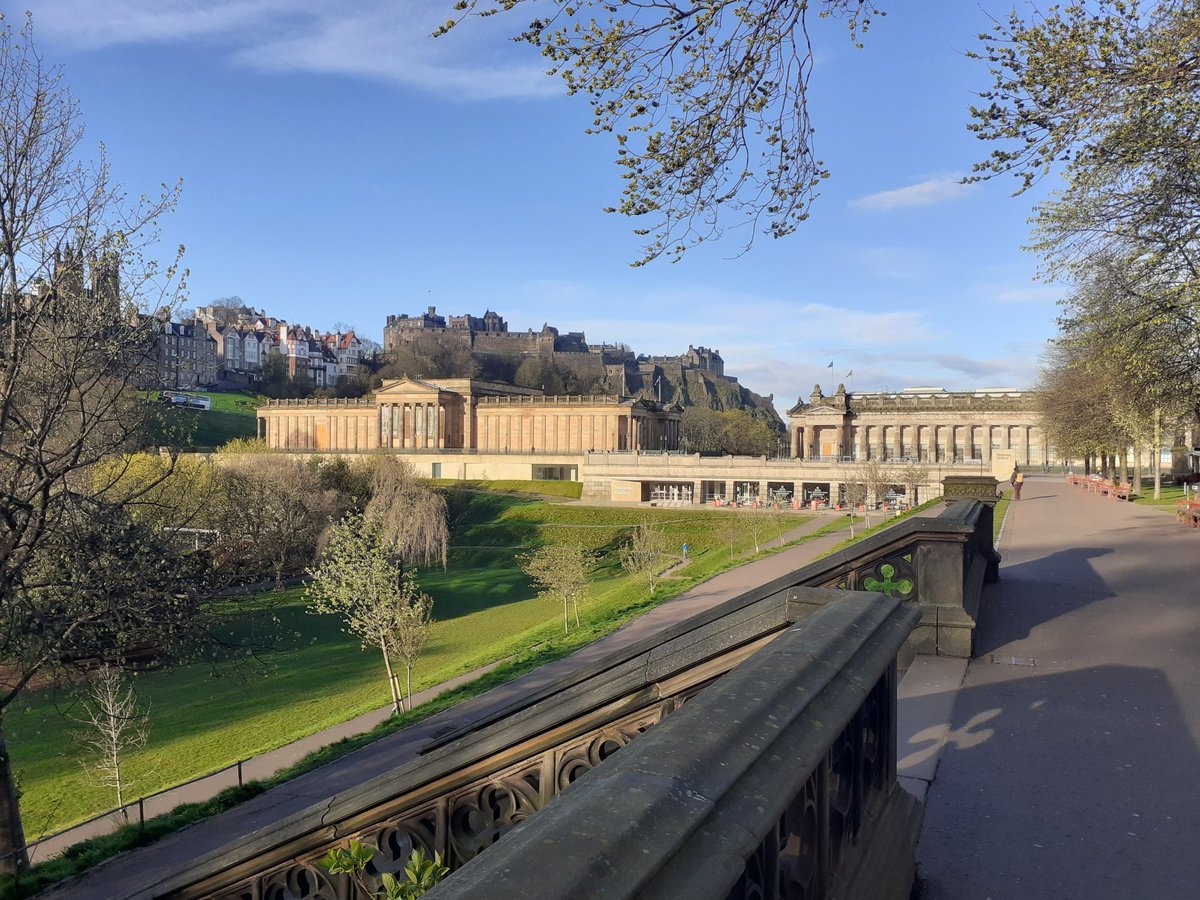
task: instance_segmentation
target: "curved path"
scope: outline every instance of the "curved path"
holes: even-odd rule
[[[1030,478],[1021,502],[1011,504],[1000,549],[1003,556],[1000,582],[985,595],[974,657],[953,703],[948,736],[931,788],[918,858],[922,900],[1082,898],[1089,900],[1200,898],[1200,664],[1200,534],[1160,511],[1109,500],[1056,480]],[[899,747],[900,756],[921,750],[916,743]]]

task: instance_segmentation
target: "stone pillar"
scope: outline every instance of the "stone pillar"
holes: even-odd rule
[[[727,502],[733,502],[736,500],[734,492],[735,490],[735,484],[734,480],[725,480],[725,498]]]
[[[437,432],[438,448],[443,449],[446,445],[446,424],[445,407],[439,403],[436,407],[437,421]]]
[[[938,426],[934,424],[927,426],[926,443],[926,460],[930,463],[936,463],[937,453],[937,430]]]
[[[985,468],[990,465],[992,456],[991,455],[992,427],[990,424],[983,426],[983,435],[981,441],[981,453]]]
[[[1031,463],[1030,456],[1030,426],[1026,425],[1020,426],[1021,438],[1021,447],[1022,451],[1023,465],[1027,466]]]
[[[797,459],[801,458],[801,450],[802,428],[797,425],[793,425],[791,433],[791,454],[792,458]]]
[[[857,450],[855,454],[856,460],[860,462],[864,461],[868,458],[867,426],[860,424],[856,427],[855,436],[855,442],[857,446]]]

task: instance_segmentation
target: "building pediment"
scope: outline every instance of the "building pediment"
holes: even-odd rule
[[[376,400],[385,400],[402,397],[411,397],[415,395],[425,395],[436,396],[444,390],[437,385],[414,379],[402,378],[394,382],[385,383],[376,393]]]

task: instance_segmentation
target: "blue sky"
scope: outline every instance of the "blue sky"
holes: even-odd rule
[[[590,342],[623,340],[644,353],[680,353],[691,343],[720,349],[729,372],[785,410],[818,381],[830,392],[853,369],[852,388],[1031,386],[1044,341],[1053,336],[1059,287],[1034,282],[1038,259],[1021,250],[1035,196],[1012,197],[1009,180],[964,188],[957,180],[987,151],[965,128],[973,93],[988,86],[986,71],[962,55],[988,20],[1008,7],[949,0],[895,6],[855,50],[838,22],[815,23],[811,106],[819,155],[832,171],[807,223],[783,241],[760,238],[739,257],[739,234],[692,251],[681,263],[630,268],[641,247],[632,221],[600,212],[621,190],[609,142],[582,134],[590,118],[585,104],[564,94],[529,49],[504,40],[530,16],[528,12],[476,22],[436,41],[426,35],[449,14],[450,0],[106,0],[30,2],[43,57],[62,66],[87,122],[87,143],[105,142],[116,175],[134,195],[182,177],[183,201],[164,227],[164,257],[177,242],[186,246],[191,306],[232,294],[289,321],[327,329],[339,321],[379,340],[388,313],[500,311],[515,331],[550,324],[586,333]]]

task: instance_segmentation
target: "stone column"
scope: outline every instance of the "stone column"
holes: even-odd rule
[[[1020,426],[1022,455],[1023,459],[1023,465],[1027,466],[1031,463],[1030,456],[1030,427],[1027,425]]]
[[[801,458],[801,448],[802,428],[797,425],[793,425],[791,431],[791,454],[792,458],[797,459]]]
[[[435,408],[437,417],[437,445],[440,450],[446,447],[446,423],[445,410],[444,406],[439,403]]]
[[[725,498],[727,503],[732,502],[736,499],[734,495],[735,485],[734,480],[725,480]]]
[[[981,440],[981,453],[985,468],[991,464],[992,425],[983,425],[983,436]]]
[[[857,446],[857,451],[855,455],[857,461],[861,462],[866,460],[868,456],[867,430],[867,426],[860,424],[856,427],[855,438],[855,442]]]

